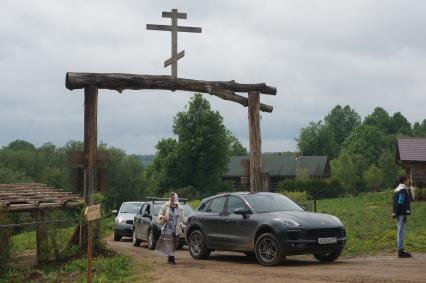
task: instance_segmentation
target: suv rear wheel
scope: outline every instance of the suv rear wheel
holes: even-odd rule
[[[341,254],[342,250],[342,248],[338,248],[338,249],[330,253],[322,254],[313,254],[314,257],[318,260],[322,262],[332,262],[336,260]]]
[[[207,249],[205,242],[204,237],[201,231],[199,230],[195,230],[191,232],[188,242],[189,250],[189,251],[191,255],[194,259],[203,259],[207,258],[210,254],[211,250]]]
[[[255,249],[256,258],[262,265],[267,266],[272,266],[280,264],[284,260],[283,251],[281,245],[276,236],[270,233],[264,233],[256,240]]]
[[[137,239],[136,234],[135,228],[134,230],[133,228],[132,242],[133,246],[139,246],[141,242],[141,240]]]

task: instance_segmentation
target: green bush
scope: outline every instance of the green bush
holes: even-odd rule
[[[342,196],[344,193],[344,191],[340,184],[337,180],[319,180],[313,179],[307,180],[290,179],[280,182],[278,185],[277,192],[305,192],[309,194],[309,198],[313,199],[317,199],[332,198]]]
[[[294,201],[298,203],[303,203],[308,201],[309,199],[309,195],[307,192],[303,191],[304,192],[295,191],[291,192],[285,191],[278,192],[284,195]]]

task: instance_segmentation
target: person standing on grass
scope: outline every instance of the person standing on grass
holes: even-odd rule
[[[404,241],[406,230],[407,216],[411,214],[410,201],[411,203],[411,194],[409,186],[410,182],[408,177],[404,175],[399,177],[399,183],[398,187],[394,190],[393,203],[393,218],[396,218],[397,224],[397,241],[398,257],[403,258],[410,258],[411,254],[405,251],[404,250]]]
[[[178,195],[173,192],[169,194],[169,201],[164,204],[161,209],[159,215],[157,219],[161,226],[161,234],[158,242],[157,243],[155,253],[158,255],[168,256],[168,263],[172,264],[176,264],[175,258],[174,254],[178,245],[179,240],[180,236],[184,232],[185,228],[184,221],[184,214],[183,209],[179,207],[178,199]]]

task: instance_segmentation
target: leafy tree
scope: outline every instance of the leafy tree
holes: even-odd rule
[[[364,125],[373,126],[381,130],[385,133],[388,134],[393,132],[393,129],[392,120],[387,111],[380,107],[376,107],[373,112],[373,113],[369,115],[365,118],[363,123]]]
[[[192,186],[203,195],[214,193],[220,191],[222,186],[222,176],[226,169],[228,158],[229,140],[227,135],[227,131],[223,124],[223,119],[218,111],[212,111],[208,102],[200,94],[196,94],[191,99],[185,111],[180,112],[175,116],[173,127],[174,134],[178,136],[178,142],[176,155],[180,165],[177,169],[179,187],[185,187]]]
[[[248,154],[247,150],[241,143],[232,133],[231,131],[227,130],[226,131],[229,146],[228,153],[229,156],[247,156]]]
[[[148,182],[149,192],[154,195],[158,194],[162,195],[166,195],[169,190],[173,188],[178,188],[180,184],[178,182],[177,177],[178,175],[176,171],[180,165],[176,155],[178,142],[174,139],[171,138],[167,139],[163,139],[158,142],[156,146],[157,151],[152,163],[146,170],[146,177]]]
[[[373,163],[378,160],[382,153],[386,149],[393,149],[393,144],[391,139],[390,139],[380,130],[377,127],[363,124],[353,130],[349,137],[345,141],[343,145],[343,149],[349,154],[357,154],[363,157],[366,162],[365,166],[369,166]]]
[[[36,149],[36,148],[32,143],[22,140],[16,140],[11,142],[3,149],[16,150],[14,151],[23,150],[35,151]]]
[[[363,173],[363,179],[368,189],[374,191],[378,191],[381,189],[384,182],[384,173],[382,169],[380,169],[373,164]]]
[[[412,130],[411,125],[408,121],[400,112],[395,112],[391,118],[391,126],[390,133],[400,135],[411,136],[412,134]]]
[[[110,155],[111,159],[110,163],[107,168],[107,187],[105,193],[105,205],[110,208],[114,207],[117,208],[123,201],[137,201],[141,200],[145,197],[146,185],[144,174],[144,169],[142,164],[136,155],[126,155],[125,152],[117,148],[109,148],[108,151]]]
[[[403,174],[402,170],[403,169],[396,165],[395,160],[395,149],[391,150],[384,150],[379,159],[377,163],[378,168],[382,169],[383,175],[383,187],[386,188],[393,187],[395,184],[398,177],[398,176]]]
[[[317,122],[318,123],[310,122],[308,127],[301,129],[299,137],[297,140],[299,149],[302,155],[310,156],[311,155],[325,155],[333,158],[337,155],[338,146],[334,138],[333,132],[330,127],[323,125],[321,121]]]
[[[340,154],[336,159],[331,161],[331,166],[333,174],[334,179],[338,180],[344,190],[348,192],[355,191],[357,190],[361,181],[361,174],[363,166],[363,157],[358,154],[351,154],[348,152],[343,150]]]
[[[333,133],[336,143],[340,146],[344,141],[346,137],[350,135],[351,131],[361,123],[361,119],[359,115],[348,105],[344,106],[343,109],[340,105],[336,105],[324,119],[325,125],[329,127]]]
[[[418,122],[414,123],[413,128],[413,136],[416,137],[426,137],[426,119],[425,119],[420,123]]]

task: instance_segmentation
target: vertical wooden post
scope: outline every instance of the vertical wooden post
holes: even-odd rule
[[[87,245],[88,251],[88,269],[87,278],[87,282],[90,283],[92,282],[92,253],[93,245],[92,241],[93,237],[92,232],[92,222],[94,221],[88,221],[88,247]]]
[[[36,252],[37,264],[39,264],[49,259],[49,253],[48,238],[46,228],[46,224],[42,223],[44,224],[37,223],[36,226]],[[36,222],[44,222],[46,219],[46,212],[42,210],[39,210],[35,211],[35,218]]]
[[[96,168],[95,168],[97,145],[97,111],[98,89],[95,85],[91,85],[84,88],[85,99],[84,106],[84,150],[83,154],[84,172],[84,190],[83,194],[86,206],[93,204],[93,194],[95,193],[96,183]],[[83,248],[88,242],[88,227],[85,223],[82,235],[81,247]]]
[[[96,160],[97,138],[97,110],[98,90],[97,86],[91,85],[84,88],[85,93],[84,114],[84,196],[86,204],[87,205],[93,204],[93,195],[95,191],[96,185],[96,177],[95,164]]]
[[[177,78],[177,59],[178,61],[177,54],[177,39],[178,29],[177,22],[178,20],[177,15],[176,16],[171,18],[172,19],[171,30],[172,28],[171,37],[171,50],[172,48],[171,58],[176,58],[172,63],[172,78]],[[172,13],[177,14],[177,10],[178,9],[172,9]]]
[[[6,228],[0,228],[0,273],[7,267],[10,262],[10,250],[11,246],[10,229],[5,227]],[[5,225],[9,224],[9,219],[7,210],[4,208],[3,203],[0,203],[0,224]]]
[[[260,121],[260,96],[259,92],[255,91],[250,91],[248,94],[248,109],[249,131],[250,160],[250,192],[257,192],[262,191],[261,184],[261,144]]]

